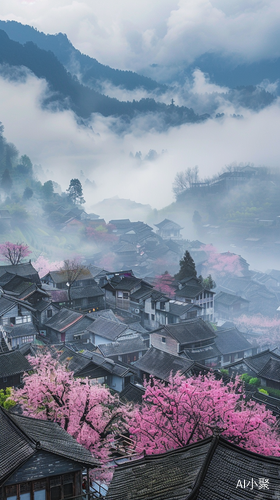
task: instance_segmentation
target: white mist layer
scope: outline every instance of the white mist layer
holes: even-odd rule
[[[237,111],[223,103],[220,111],[227,113],[223,119],[211,119],[199,124],[186,124],[161,133],[153,129],[150,117],[140,117],[131,124],[130,131],[122,135],[117,135],[113,130],[114,121],[97,115],[92,118],[91,128],[78,125],[72,112],[68,111],[53,112],[41,109],[40,102],[47,89],[45,82],[29,74],[24,82],[16,83],[0,78],[1,101],[0,106],[0,118],[5,128],[4,134],[9,142],[13,142],[22,154],[27,154],[34,164],[41,164],[43,173],[40,178],[41,182],[51,179],[59,183],[64,191],[68,187],[71,177],[86,178],[95,183],[96,188],[85,188],[85,194],[88,207],[106,198],[117,196],[145,204],[149,204],[154,208],[160,209],[174,201],[172,186],[176,172],[198,165],[201,177],[210,176],[219,172],[224,166],[234,162],[246,162],[278,168],[280,155],[279,126],[279,101],[257,113],[241,110],[244,119],[237,119],[229,116]],[[155,160],[137,160],[129,156],[142,151],[142,158],[148,154],[150,150],[154,150],[159,154]]]

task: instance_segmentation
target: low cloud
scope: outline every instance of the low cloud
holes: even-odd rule
[[[223,0],[167,0],[163,2],[151,2],[147,0],[126,0],[98,2],[97,0],[79,0],[71,2],[67,0],[1,0],[0,15],[3,20],[14,20],[31,25],[42,31],[53,34],[60,32],[66,33],[73,44],[83,52],[105,64],[122,69],[141,70],[154,63],[164,67],[165,77],[171,67],[176,68],[192,61],[203,53],[216,51],[225,54],[234,54],[243,61],[253,61],[265,58],[280,57],[280,34],[279,29],[280,15],[279,2],[275,0],[236,0],[231,2]]]
[[[48,90],[46,83],[27,72],[20,81],[10,80],[1,76],[0,81],[1,102],[0,107],[0,116],[5,128],[5,136],[8,142],[13,142],[22,154],[27,154],[35,164],[41,165],[38,174],[43,181],[51,179],[59,183],[64,191],[68,187],[70,179],[74,177],[82,177],[88,209],[102,199],[117,196],[145,204],[159,209],[173,202],[172,185],[176,172],[198,165],[201,177],[208,177],[218,172],[225,166],[234,162],[248,162],[275,167],[279,166],[280,147],[278,134],[279,112],[279,100],[257,113],[246,109],[237,109],[244,116],[241,121],[230,116],[238,112],[232,103],[221,103],[221,110],[225,113],[222,119],[210,119],[200,124],[187,124],[161,132],[152,124],[157,121],[157,116],[139,116],[121,133],[115,133],[115,129],[120,129],[119,120],[95,115],[87,126],[79,125],[72,111],[52,111],[41,108],[41,103]],[[138,161],[134,156],[140,150],[145,161]],[[213,95],[220,95],[219,89],[215,88]],[[150,150],[154,150],[156,154],[149,156]],[[91,183],[86,183],[87,178]]]

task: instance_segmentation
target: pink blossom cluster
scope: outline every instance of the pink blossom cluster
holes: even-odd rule
[[[277,420],[264,406],[251,401],[246,402],[241,383],[238,378],[235,382],[231,381],[225,385],[222,380],[216,380],[213,374],[206,376],[201,375],[187,379],[178,374],[170,377],[168,385],[156,379],[151,379],[146,385],[146,391],[143,397],[143,404],[135,410],[134,419],[130,426],[130,431],[136,442],[137,451],[144,451],[148,454],[163,452],[189,444],[212,435],[216,427],[226,439],[249,450],[268,455],[280,456],[280,439],[277,433]]]
[[[200,249],[207,253],[207,260],[204,264],[207,274],[212,274],[216,277],[217,276],[224,276],[228,273],[232,274],[236,276],[242,276],[242,267],[240,263],[240,256],[236,255],[229,252],[221,254],[217,250],[212,244],[206,244],[208,245],[203,245]]]

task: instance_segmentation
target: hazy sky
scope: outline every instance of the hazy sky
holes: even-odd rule
[[[255,60],[264,57],[280,56],[280,4],[278,0],[132,0],[59,0],[1,0],[0,9],[0,19],[16,20],[25,24],[30,24],[42,31],[49,33],[65,32],[73,44],[82,51],[113,67],[136,70],[154,63],[163,65],[182,64],[209,50],[237,53],[245,59]]]
[[[60,183],[65,190],[73,176],[80,176],[81,172],[98,186],[93,193],[86,192],[87,204],[117,195],[160,208],[173,202],[172,185],[176,172],[198,165],[201,175],[208,176],[221,170],[224,166],[233,162],[251,162],[257,165],[278,166],[280,157],[279,124],[279,101],[258,113],[234,108],[221,99],[220,112],[226,112],[223,120],[212,120],[196,125],[184,125],[162,133],[156,132],[147,118],[140,118],[132,124],[129,131],[121,136],[113,132],[113,120],[94,116],[90,128],[79,127],[70,111],[52,113],[41,109],[40,100],[47,87],[45,82],[30,75],[25,82],[17,83],[0,78],[0,120],[4,123],[6,140],[15,143],[21,154],[27,153],[33,162],[42,165],[46,181],[50,178]],[[83,0],[0,0],[0,18],[29,24],[47,33],[65,32],[73,44],[82,51],[113,67],[137,70],[152,63],[179,65],[209,50],[219,50],[237,53],[245,59],[254,60],[263,57],[280,56],[280,0],[167,0],[161,1],[129,0]],[[210,84],[202,73],[196,72],[193,87],[187,90],[201,103],[208,102],[211,96],[224,90]],[[140,151],[145,158],[151,148],[159,154],[156,160],[138,162],[128,155]],[[238,120],[232,117],[232,113],[241,113],[245,118]],[[119,90],[118,98],[128,98]],[[179,93],[176,104],[182,104]],[[129,98],[142,97],[138,94]]]

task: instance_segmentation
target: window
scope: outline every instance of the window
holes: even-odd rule
[[[128,299],[129,297],[129,296],[128,292],[123,292],[123,299]]]
[[[47,318],[51,318],[52,316],[52,311],[53,310],[49,309],[47,311]]]
[[[153,309],[154,311],[155,307],[155,303],[153,300],[151,303],[151,309]]]
[[[154,313],[153,315],[152,313],[151,316],[152,321],[154,321],[155,317]]]
[[[160,309],[163,310],[165,309],[165,302],[160,302]]]
[[[162,339],[162,343],[166,343],[166,338],[164,337],[162,337],[161,341]]]
[[[123,298],[123,293],[120,291],[118,291],[117,294],[117,298]]]

